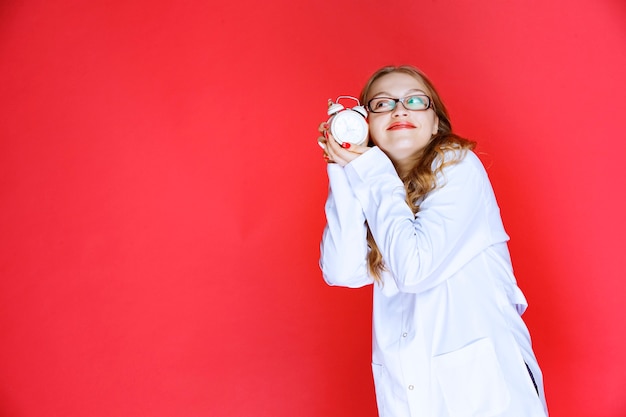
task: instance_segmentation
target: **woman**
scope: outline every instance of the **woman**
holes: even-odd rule
[[[447,111],[430,81],[418,69],[408,66],[382,68],[373,75],[364,87],[361,97],[369,112],[370,146],[340,145],[332,138],[325,123],[320,126],[320,139],[328,165],[330,189],[325,209],[327,222],[322,239],[320,264],[325,281],[331,285],[359,287],[374,283],[373,318],[373,372],[380,417],[508,416],[530,417],[547,415],[541,372],[531,346],[530,335],[520,316],[528,305],[513,275],[505,233],[491,185],[482,164],[472,151],[475,144],[452,133]]]

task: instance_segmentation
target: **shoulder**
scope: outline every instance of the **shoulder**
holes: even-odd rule
[[[441,156],[435,159],[433,163],[433,170],[439,171],[446,176],[450,175],[471,176],[477,175],[481,177],[486,176],[486,172],[481,160],[479,158],[473,150],[465,149],[456,149],[452,150],[448,150]]]

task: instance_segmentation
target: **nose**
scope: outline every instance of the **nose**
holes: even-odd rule
[[[404,116],[408,115],[408,111],[405,107],[402,101],[397,101],[395,107],[392,111],[392,117],[395,117]]]

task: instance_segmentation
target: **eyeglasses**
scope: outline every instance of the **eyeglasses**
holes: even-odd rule
[[[427,95],[423,95],[413,95],[401,98],[377,97],[370,100],[367,105],[369,111],[373,113],[383,113],[393,111],[396,107],[398,102],[402,103],[405,109],[413,111],[423,111],[432,107],[432,101]]]

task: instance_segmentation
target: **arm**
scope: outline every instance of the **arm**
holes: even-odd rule
[[[367,270],[367,251],[365,217],[359,201],[355,198],[343,168],[335,163],[327,166],[329,179],[329,193],[325,208],[327,223],[323,233],[321,245],[320,267],[323,273],[323,277],[328,284],[356,288],[372,283],[373,279],[369,277]]]
[[[497,208],[486,173],[477,157],[469,151],[463,160],[444,169],[444,175],[438,178],[438,188],[427,195],[421,205],[419,212],[415,217],[405,201],[405,189],[391,162],[380,149],[374,148],[346,166],[345,171],[353,191],[360,202],[371,230],[387,266],[401,292],[419,292],[424,291],[442,282],[458,271],[461,267],[493,242],[488,214]],[[509,239],[503,231],[498,237],[501,241]]]

